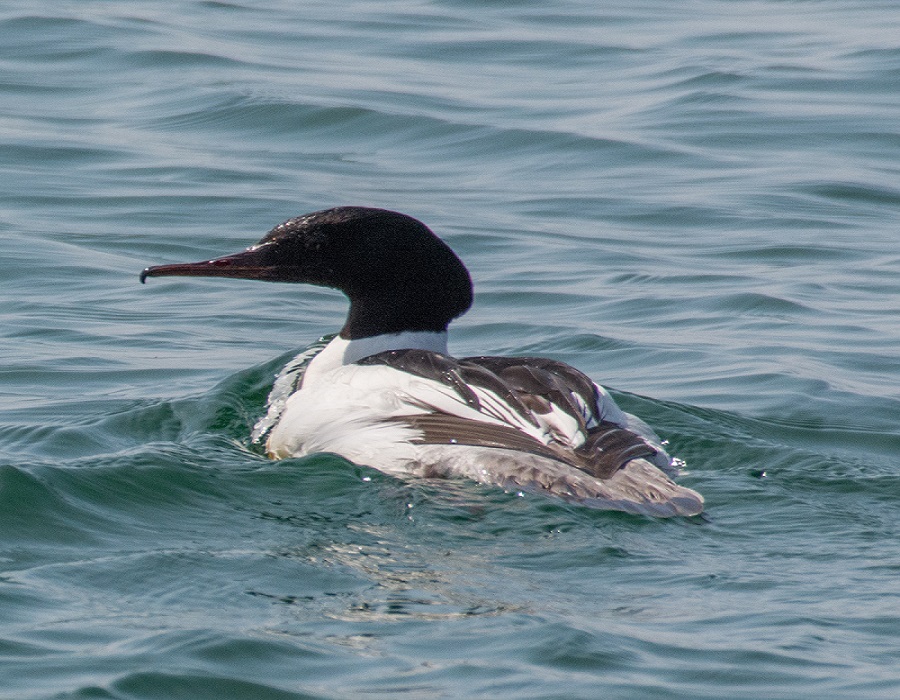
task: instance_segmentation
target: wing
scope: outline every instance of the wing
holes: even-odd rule
[[[422,435],[414,441],[420,444],[449,444],[501,448],[526,452],[562,462],[599,479],[609,478],[632,459],[661,457],[667,466],[670,461],[660,446],[652,444],[643,435],[628,429],[626,416],[605,392],[581,372],[563,363],[544,358],[474,357],[458,359],[430,351],[410,349],[384,352],[361,360],[358,364],[365,366],[385,365],[406,373],[438,383],[452,391],[469,411],[434,404],[429,407],[437,411],[398,419],[418,430]]]

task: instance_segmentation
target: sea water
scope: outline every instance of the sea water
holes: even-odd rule
[[[626,698],[894,698],[900,690],[900,4],[854,0],[650,0],[646,2],[554,0],[205,1],[13,0],[0,7],[0,694],[4,698]],[[476,306],[452,328],[454,354],[539,354],[572,363],[609,388],[622,406],[654,426],[688,467],[680,482],[706,495],[703,518],[659,520],[594,510],[463,481],[404,481],[324,454],[272,463],[251,438],[277,374],[292,358],[341,326],[346,302],[333,290],[229,280],[137,280],[146,265],[197,260],[241,250],[286,218],[342,203],[394,208],[422,219],[457,250],[476,280]]]

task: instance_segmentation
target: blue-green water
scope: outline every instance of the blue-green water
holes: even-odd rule
[[[410,0],[333,3],[266,0],[144,2],[11,0],[0,8],[0,696],[4,698],[781,698],[895,698],[900,689],[900,4],[857,0],[655,0],[632,2]],[[269,463],[249,442],[276,373],[292,356],[342,323],[344,300],[328,290],[211,280],[137,282],[145,265],[199,259],[240,249],[285,218],[341,203],[396,208],[426,221],[462,254],[477,284],[476,307],[456,325],[451,347],[457,354],[543,354],[573,363],[613,389],[622,404],[655,426],[689,465],[683,482],[707,496],[707,519],[661,521],[591,510],[462,482],[405,482],[324,455]]]

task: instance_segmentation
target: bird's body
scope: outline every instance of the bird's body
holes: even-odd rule
[[[540,491],[595,507],[661,516],[693,515],[703,511],[702,496],[671,481],[677,470],[655,434],[644,422],[620,410],[608,393],[579,371],[558,361],[540,358],[478,357],[455,359],[447,351],[447,325],[471,304],[471,283],[466,269],[452,251],[419,221],[391,211],[342,206],[290,220],[243,253],[200,263],[147,268],[141,276],[186,275],[221,276],[311,283],[342,289],[352,302],[345,328],[307,365],[300,384],[285,403],[268,435],[267,452],[276,459],[328,451],[391,474],[436,477],[461,476],[511,489]]]

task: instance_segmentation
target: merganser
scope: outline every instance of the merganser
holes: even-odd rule
[[[461,476],[517,491],[539,491],[597,508],[658,516],[696,515],[703,511],[703,497],[673,482],[680,462],[669,457],[655,433],[641,420],[621,410],[606,390],[576,369],[556,360],[527,357],[451,357],[447,349],[448,324],[472,306],[472,284],[468,271],[454,252],[423,223],[404,214],[376,208],[345,206],[310,213],[281,223],[244,252],[195,263],[161,265],[144,268],[139,277],[184,276],[224,277],[310,284],[338,289],[350,299],[349,315],[338,335],[311,360],[268,435],[266,451],[274,459],[328,452],[390,474],[435,477]]]

